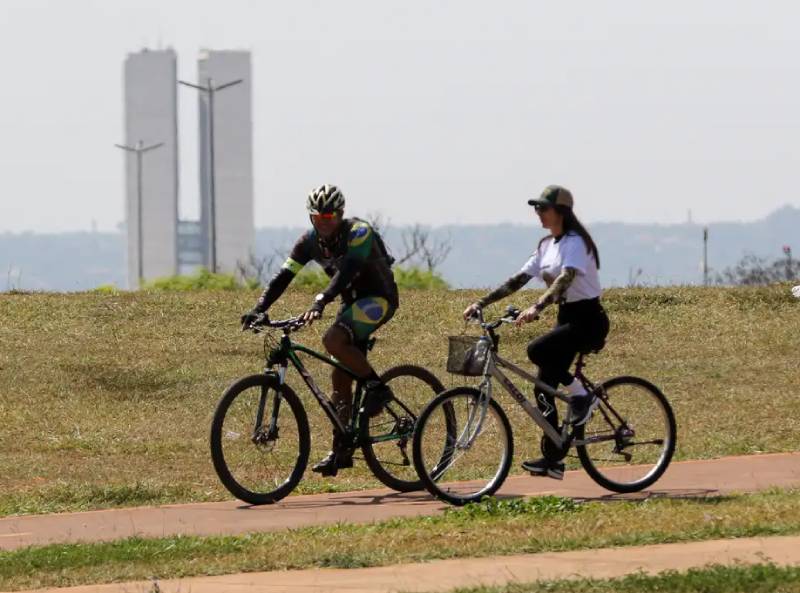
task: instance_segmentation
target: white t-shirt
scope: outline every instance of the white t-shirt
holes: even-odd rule
[[[528,275],[541,278],[548,286],[560,275],[564,267],[574,268],[577,272],[576,277],[568,288],[565,296],[568,303],[587,299],[592,299],[601,296],[602,290],[600,285],[597,267],[594,256],[587,249],[586,243],[578,233],[570,231],[557,242],[552,236],[545,239],[520,271]]]

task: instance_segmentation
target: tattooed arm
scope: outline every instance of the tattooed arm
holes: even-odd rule
[[[483,308],[508,296],[521,289],[532,277],[526,273],[520,272],[510,278],[504,283],[496,289],[476,302],[482,308]]]
[[[573,268],[565,267],[560,274],[551,284],[536,304],[523,311],[517,318],[516,325],[519,326],[523,324],[537,319],[542,310],[552,303],[556,303],[562,300],[567,290],[577,274],[577,270]]]
[[[560,274],[552,283],[540,298],[535,305],[538,310],[542,310],[551,304],[560,302],[564,297],[569,287],[575,279],[577,272],[576,268],[565,267]]]
[[[477,314],[479,310],[517,291],[525,285],[533,276],[524,272],[520,272],[510,278],[502,285],[487,295],[467,307],[463,314],[464,319],[469,319]]]

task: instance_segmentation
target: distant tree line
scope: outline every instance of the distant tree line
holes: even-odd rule
[[[783,257],[772,259],[757,256],[753,254],[746,254],[735,266],[729,267],[714,276],[715,284],[734,285],[766,285],[781,282],[792,281],[800,278],[800,260],[792,258],[792,249],[788,246],[783,247]]]

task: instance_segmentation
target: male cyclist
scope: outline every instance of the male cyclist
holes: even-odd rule
[[[368,362],[366,357],[368,337],[392,317],[399,304],[398,291],[391,268],[393,260],[388,254],[380,236],[368,223],[356,218],[344,219],[345,197],[336,186],[326,184],[311,191],[307,199],[307,207],[313,228],[300,237],[280,270],[269,282],[254,308],[240,318],[243,324],[249,324],[268,309],[283,293],[297,273],[311,260],[316,261],[331,279],[326,289],[315,297],[312,305],[301,317],[309,324],[320,317],[326,305],[340,295],[342,303],[334,322],[323,336],[323,344],[330,354],[365,380],[365,411],[371,416],[377,415],[392,396]],[[352,402],[352,378],[335,368],[332,374],[333,393],[331,399],[340,419],[347,425],[351,416]],[[334,476],[339,469],[352,467],[352,451],[341,445],[341,436],[335,429],[332,450],[311,469],[325,476]]]

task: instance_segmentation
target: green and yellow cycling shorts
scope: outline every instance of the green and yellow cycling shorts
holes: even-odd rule
[[[388,300],[382,297],[364,297],[348,305],[343,305],[336,318],[335,325],[344,328],[350,335],[354,344],[358,345],[365,342],[377,329],[391,319],[395,312],[396,308],[390,304]]]

